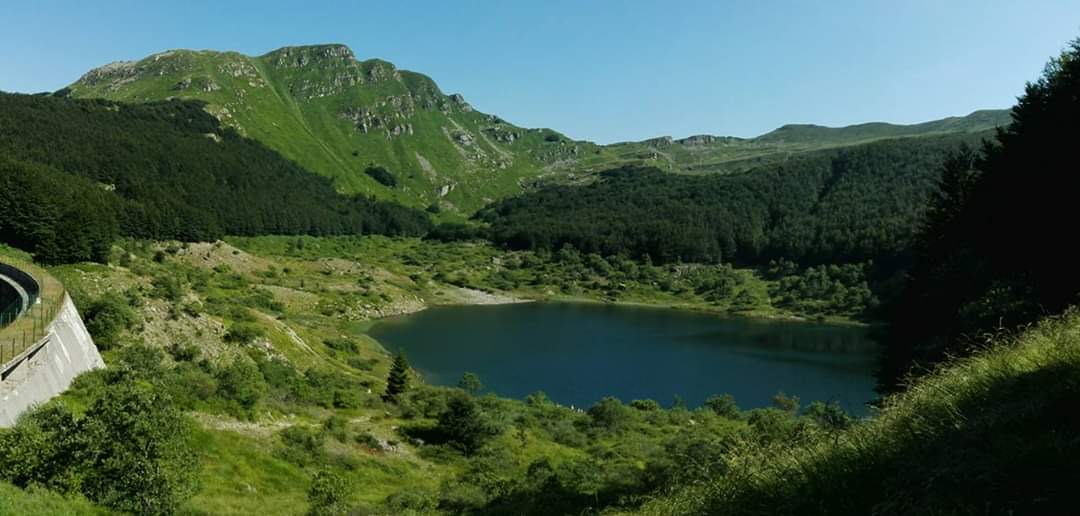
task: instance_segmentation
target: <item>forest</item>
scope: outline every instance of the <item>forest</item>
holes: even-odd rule
[[[900,299],[889,309],[890,338],[881,381],[884,391],[900,387],[914,364],[921,373],[951,356],[965,356],[985,346],[989,336],[1016,329],[1075,304],[1080,290],[1080,273],[1075,266],[1076,252],[1062,236],[1075,216],[1075,195],[1080,185],[1073,148],[1080,135],[1080,40],[1074,40],[1061,56],[1050,61],[1042,77],[1029,84],[1012,112],[1014,123],[997,133],[995,142],[960,153],[948,161],[913,249],[916,259]]]
[[[112,241],[119,236],[192,241],[214,240],[225,235],[292,234],[328,235],[351,234],[421,235],[431,224],[423,212],[361,196],[338,195],[330,180],[309,172],[261,144],[220,125],[198,102],[173,101],[143,104],[124,104],[101,100],[77,100],[47,95],[0,94],[0,212],[5,214],[0,226],[5,242],[32,251],[44,263],[63,263],[86,260],[104,261]]]
[[[581,252],[647,258],[656,263],[684,262],[727,263],[762,266],[770,260],[783,258],[808,265],[876,260],[883,263],[905,257],[927,200],[934,190],[941,164],[962,145],[978,143],[987,133],[886,140],[868,144],[795,156],[781,163],[764,166],[742,174],[693,176],[664,173],[654,168],[627,167],[602,173],[601,179],[585,186],[552,186],[498,202],[480,211],[475,218],[490,225],[487,233],[493,241],[515,249],[556,250],[569,243]]]

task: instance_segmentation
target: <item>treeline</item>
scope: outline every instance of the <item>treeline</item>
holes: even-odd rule
[[[1067,236],[1076,218],[1076,198],[1080,189],[1076,145],[1080,138],[1080,40],[1075,40],[1060,57],[1051,61],[1040,79],[1029,85],[1012,112],[1014,123],[997,134],[996,144],[957,153],[946,166],[915,250],[917,259],[904,293],[891,311],[892,330],[882,382],[884,390],[896,389],[910,370],[921,371],[951,356],[967,354],[985,344],[987,334],[1025,325],[1077,302],[1080,291],[1080,269],[1076,264],[1078,256]]]
[[[583,252],[649,258],[655,262],[728,262],[763,265],[769,260],[782,258],[806,264],[859,262],[901,256],[909,249],[914,230],[935,187],[938,171],[946,156],[964,142],[976,142],[986,134],[898,139],[805,155],[738,175],[687,176],[664,173],[654,168],[624,168],[603,173],[600,180],[588,185],[550,187],[499,202],[479,212],[477,218],[490,224],[490,239],[515,249],[556,250],[569,243]]]
[[[327,235],[373,233],[395,235],[421,235],[431,226],[424,212],[360,196],[349,197],[338,194],[329,180],[311,173],[259,143],[222,126],[196,102],[183,101],[137,104],[0,93],[0,214],[0,234],[6,242],[33,251],[39,260],[55,263],[82,260],[105,260],[111,240],[121,235],[147,239],[212,240],[225,235],[294,234]]]

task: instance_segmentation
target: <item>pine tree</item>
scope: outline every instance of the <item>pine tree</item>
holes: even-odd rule
[[[382,399],[387,402],[397,403],[400,395],[407,391],[409,387],[409,381],[408,372],[410,367],[404,352],[399,352],[395,357],[387,381],[387,387]]]

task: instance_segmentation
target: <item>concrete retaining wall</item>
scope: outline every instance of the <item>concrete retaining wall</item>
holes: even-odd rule
[[[65,294],[64,300],[45,337],[3,368],[0,384],[0,427],[13,426],[19,415],[33,406],[47,401],[67,389],[75,377],[84,372],[104,367],[104,363],[70,297]]]

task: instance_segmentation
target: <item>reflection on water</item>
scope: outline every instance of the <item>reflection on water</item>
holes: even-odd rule
[[[864,413],[863,404],[873,398],[873,373],[878,348],[862,328],[798,322],[750,320],[679,311],[605,305],[536,303],[516,305],[438,308],[378,323],[371,334],[392,350],[406,348],[415,367],[434,384],[453,385],[465,370],[479,373],[487,388],[504,396],[521,397],[540,389],[560,403],[587,406],[606,394],[626,399],[652,398],[665,403],[677,395],[696,406],[712,393],[732,393],[744,408],[766,406],[777,391],[800,396],[801,400],[836,400],[851,412]]]

